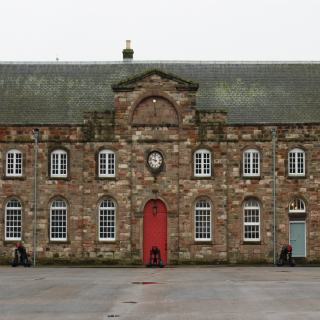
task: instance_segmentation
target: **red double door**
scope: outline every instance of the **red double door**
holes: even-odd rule
[[[143,241],[143,262],[145,265],[150,258],[150,251],[152,248],[152,246],[157,246],[160,250],[161,255],[161,259],[166,266],[167,262],[167,210],[165,204],[160,200],[156,200],[151,200],[144,206]],[[157,207],[157,213],[153,215],[153,207],[155,204]]]

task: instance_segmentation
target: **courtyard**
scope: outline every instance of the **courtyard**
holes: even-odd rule
[[[318,267],[252,267],[244,266],[222,267],[212,267],[144,268],[74,268],[70,267],[42,268],[35,267],[27,268],[22,267],[14,268],[3,266],[0,269],[0,319],[107,319],[111,318],[128,319],[269,319],[320,319],[320,276]]]

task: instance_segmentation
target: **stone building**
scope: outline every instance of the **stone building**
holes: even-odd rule
[[[32,258],[34,253],[35,209],[36,202],[36,258],[39,263],[66,263],[139,264],[146,263],[152,245],[158,245],[166,264],[188,263],[273,262],[275,249],[278,254],[282,245],[291,243],[296,258],[309,262],[320,261],[320,214],[319,195],[320,171],[320,65],[316,63],[150,62],[139,62],[132,59],[133,51],[126,48],[122,62],[0,63],[0,262],[11,262],[16,242],[22,242]],[[36,151],[34,129],[39,129]],[[273,140],[275,145],[275,171],[273,166]],[[35,150],[37,154],[37,173],[35,181]],[[275,208],[273,194],[274,172],[275,176]],[[274,241],[274,210],[276,220]],[[276,131],[274,141],[272,131]]]

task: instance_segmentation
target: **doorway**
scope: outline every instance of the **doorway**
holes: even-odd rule
[[[144,210],[143,233],[143,262],[145,265],[150,258],[150,251],[153,246],[157,246],[160,250],[161,255],[161,259],[166,266],[167,262],[167,209],[164,203],[160,200],[151,200],[146,203]],[[154,212],[154,206],[156,206],[156,212]]]
[[[305,222],[303,221],[291,221],[290,223],[289,242],[292,247],[292,256],[295,257],[305,257],[306,255],[306,239]]]

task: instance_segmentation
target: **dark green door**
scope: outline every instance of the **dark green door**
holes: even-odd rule
[[[305,226],[305,222],[299,222],[297,223],[290,223],[290,244],[292,247],[292,256],[295,257],[305,257],[306,255],[306,243]]]

